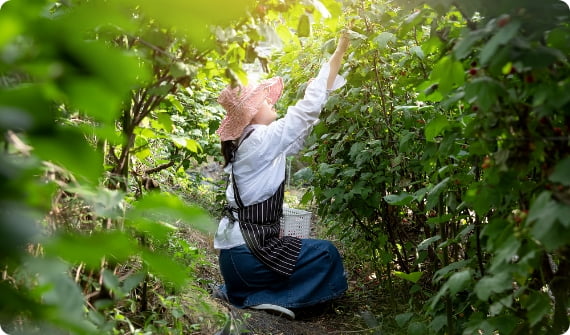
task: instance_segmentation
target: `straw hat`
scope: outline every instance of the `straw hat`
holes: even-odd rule
[[[218,99],[218,103],[226,110],[226,115],[216,132],[220,137],[222,141],[233,140],[239,138],[245,128],[251,121],[258,111],[258,107],[266,100],[272,105],[275,104],[282,94],[283,86],[283,81],[281,77],[276,77],[262,81],[256,85],[251,85],[245,86],[239,85],[235,87],[227,86],[221,93]]]

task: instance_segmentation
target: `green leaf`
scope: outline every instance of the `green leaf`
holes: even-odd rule
[[[570,211],[570,206],[559,203],[553,199],[550,192],[545,191],[540,194],[530,207],[527,219],[528,224],[532,224],[531,235],[545,246],[549,250],[554,250],[570,241]]]
[[[433,279],[436,283],[447,277],[450,273],[455,271],[469,266],[470,264],[470,260],[463,260],[461,261],[455,262],[448,265],[436,271]]]
[[[446,325],[447,325],[447,319],[445,315],[441,315],[441,314],[433,318],[433,319],[429,326],[435,333],[439,333],[440,330]]]
[[[224,25],[230,22],[246,15],[246,10],[251,3],[247,0],[202,0],[188,1],[166,0],[161,1],[147,0],[129,0],[125,2],[138,9],[146,16],[151,17],[167,27],[175,27],[177,31],[181,32],[183,36],[189,40],[193,46],[201,49],[205,49],[212,46],[213,41],[209,41],[210,31],[211,27],[215,25]]]
[[[170,74],[175,78],[179,78],[193,75],[193,71],[190,65],[187,64],[179,61],[177,61],[172,64],[170,68]]]
[[[427,200],[426,209],[430,209],[434,208],[437,204],[438,203],[440,194],[444,191],[448,184],[450,180],[450,177],[446,177],[437,184],[431,189],[430,189],[428,194],[427,196]]]
[[[122,291],[119,280],[114,274],[113,272],[108,269],[104,269],[102,273],[103,280],[103,284],[112,292],[118,297],[116,298],[122,298],[125,296],[125,292]]]
[[[132,225],[156,229],[156,233],[162,234],[166,231],[160,227],[160,221],[175,226],[181,224],[185,224],[204,232],[214,233],[216,229],[216,226],[205,210],[198,207],[186,204],[179,198],[171,194],[153,192],[146,195],[134,204],[133,208],[127,213],[127,218]],[[168,230],[172,229],[167,226]]]
[[[146,276],[146,273],[142,272],[138,272],[130,275],[123,281],[122,286],[121,288],[123,292],[127,293],[131,291],[135,288],[143,281]]]
[[[73,329],[75,334],[94,334],[96,329],[91,323],[84,319],[83,314],[86,307],[84,297],[79,286],[73,280],[69,275],[69,266],[58,259],[52,258],[30,258],[24,263],[25,273],[29,278],[34,278],[34,284],[37,285],[36,292],[42,294],[39,298],[44,305],[52,307],[49,310],[50,318],[54,318],[59,321],[66,324],[67,329]]]
[[[506,270],[495,275],[488,275],[479,280],[474,287],[474,291],[477,295],[480,300],[485,301],[494,293],[501,293],[507,290],[512,289],[512,282],[513,280],[510,275]]]
[[[102,153],[88,143],[84,135],[73,128],[61,128],[58,132],[49,137],[32,137],[31,141],[35,154],[42,159],[46,161],[51,161],[69,171],[78,179],[93,185],[97,184],[103,172],[103,160]]]
[[[188,139],[185,137],[174,135],[169,135],[170,138],[177,147],[181,147],[182,148],[186,147]]]
[[[420,279],[423,273],[424,272],[416,272],[406,273],[398,271],[393,271],[394,275],[395,275],[401,278],[409,281],[415,283],[417,283],[419,279]]]
[[[523,305],[527,308],[527,317],[531,327],[533,327],[537,324],[547,315],[551,315],[551,300],[547,294],[543,292],[532,292],[529,297],[523,300],[524,301]]]
[[[415,313],[409,312],[405,313],[399,314],[395,316],[395,320],[399,327],[403,327],[407,324],[414,314]]]
[[[429,238],[423,240],[417,247],[417,251],[420,251],[427,250],[429,246],[433,244],[435,242],[440,240],[441,238],[441,236],[440,235],[436,235]]]
[[[457,59],[461,60],[470,55],[474,50],[473,46],[487,36],[487,31],[481,29],[476,31],[467,30],[467,33],[463,35],[455,45],[454,44],[453,50],[454,54]]]
[[[191,139],[187,139],[185,147],[189,150],[194,153],[198,153],[202,151],[202,147],[200,145],[197,141]]]
[[[3,48],[5,44],[9,43],[11,41],[15,38],[20,35],[20,34],[23,29],[22,22],[15,17],[4,14],[0,21],[0,31],[2,31],[2,34],[0,34],[0,48]]]
[[[318,172],[323,176],[331,176],[335,174],[337,170],[337,168],[333,166],[326,163],[322,163],[319,165],[319,169]]]
[[[480,55],[480,63],[485,66],[489,61],[495,54],[497,52],[498,48],[507,43],[514,37],[516,36],[521,26],[521,22],[517,20],[511,20],[508,24],[501,28],[499,30],[485,45],[482,49]]]
[[[306,14],[304,14],[300,16],[298,25],[297,30],[297,36],[300,37],[308,37],[310,36],[311,28],[309,16]]]
[[[89,235],[60,235],[50,240],[45,246],[45,250],[46,254],[59,257],[73,264],[84,263],[88,268],[95,269],[99,267],[103,258],[107,257],[118,262],[124,261],[129,257],[137,253],[138,248],[135,242],[128,236],[120,232],[110,232],[106,233],[93,233]]]
[[[570,28],[566,27],[558,27],[548,32],[547,41],[549,47],[557,48],[566,53],[570,53]]]
[[[64,83],[66,92],[67,90],[70,105],[78,109],[82,112],[98,121],[109,123],[115,120],[118,116],[121,109],[122,97],[115,92],[112,87],[109,87],[106,82],[97,79],[89,78],[71,78]]]
[[[384,196],[384,200],[389,204],[391,205],[404,206],[410,204],[411,202],[414,198],[413,196],[407,193],[403,193],[399,194],[392,194]]]
[[[410,52],[419,58],[419,59],[423,60],[425,57],[425,55],[423,49],[419,46],[414,46],[410,48]]]
[[[515,316],[511,315],[499,315],[499,316],[487,319],[490,325],[491,325],[494,331],[498,331],[499,334],[512,334],[517,325],[521,320]]]
[[[500,83],[489,77],[480,77],[470,81],[470,82],[465,85],[465,99],[470,103],[479,106],[481,110],[485,111],[489,109],[492,105],[496,103],[498,96],[503,96],[507,95],[503,87]]]
[[[374,38],[374,41],[380,49],[384,49],[388,47],[388,43],[397,41],[396,40],[396,38],[394,34],[387,32],[383,32]]]
[[[552,182],[559,183],[566,186],[570,186],[570,156],[557,163],[552,174],[548,177]]]
[[[149,271],[163,279],[173,283],[175,286],[180,287],[184,285],[188,279],[187,270],[184,266],[174,261],[170,256],[159,254],[154,251],[145,250],[142,254],[143,260],[149,267]]]
[[[468,269],[455,273],[448,279],[447,284],[449,288],[451,296],[459,292],[467,288],[472,281],[473,271],[472,269]]]
[[[465,80],[465,72],[462,63],[454,59],[450,56],[444,56],[434,66],[429,78],[439,84],[438,91],[443,95],[445,95],[451,91],[455,86],[459,86],[463,84]]]
[[[413,323],[412,321],[408,327],[407,334],[410,335],[424,335],[428,333],[427,328],[424,324],[420,322],[414,321]]]
[[[450,126],[450,123],[444,115],[438,115],[427,124],[424,131],[425,131],[426,140],[431,141],[433,141],[435,137],[439,135],[446,129]]]
[[[65,190],[76,194],[89,204],[94,212],[101,217],[110,218],[116,218],[123,215],[123,207],[124,193],[118,190],[111,190],[105,187],[101,187],[93,188],[85,186],[66,186]]]
[[[173,122],[170,115],[168,113],[164,112],[159,112],[161,113],[157,113],[157,122],[160,126],[163,129],[167,132],[172,132],[173,128]]]

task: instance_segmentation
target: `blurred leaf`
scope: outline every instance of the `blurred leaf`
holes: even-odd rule
[[[21,22],[16,18],[7,14],[3,14],[5,15],[0,15],[0,30],[3,34],[0,34],[0,48],[4,47],[4,45],[10,42],[18,36],[22,32]]]
[[[559,49],[566,53],[570,52],[570,27],[558,27],[549,32],[547,39],[548,46]]]
[[[118,117],[123,97],[124,96],[118,95],[116,91],[110,89],[107,83],[99,81],[95,79],[77,78],[71,78],[65,82],[65,90],[67,91],[71,106],[77,108],[82,112],[98,121],[107,123],[111,123]]]
[[[309,17],[308,15],[304,14],[299,18],[299,21],[297,29],[297,36],[300,37],[308,37],[310,36],[311,28]]]
[[[123,215],[124,197],[125,195],[121,191],[108,189],[108,188],[100,186],[96,188],[92,188],[87,186],[82,186],[69,186],[64,188],[68,191],[76,194],[88,203],[93,211],[99,216],[106,218],[117,218]]]
[[[474,287],[474,291],[477,295],[480,300],[485,301],[494,293],[501,293],[512,288],[512,280],[510,274],[506,270],[495,275],[488,275],[479,280]]]
[[[105,268],[102,272],[103,282],[104,285],[119,298],[119,299],[124,297],[126,293],[122,291],[119,280],[113,273],[111,270]]]
[[[490,107],[497,102],[497,97],[507,95],[501,83],[500,83],[489,77],[480,77],[468,82],[465,86],[465,98],[468,102],[480,107],[480,109],[484,111],[489,110]]]
[[[374,40],[379,48],[379,49],[383,49],[387,48],[389,43],[395,41],[396,39],[395,35],[389,32],[381,32],[379,35],[374,38]]]
[[[34,148],[34,152],[37,156],[46,161],[50,161],[66,169],[79,179],[87,182],[93,185],[97,184],[103,172],[103,160],[102,153],[95,149],[92,145],[88,143],[84,135],[76,129],[67,127],[68,128],[59,128],[57,133],[53,133],[51,137],[31,137],[31,143]]]
[[[384,199],[388,204],[393,205],[404,206],[410,204],[411,202],[414,198],[413,196],[407,193],[403,193],[399,194],[392,194],[384,196]]]
[[[446,177],[437,184],[428,192],[426,208],[430,209],[434,208],[437,204],[438,203],[440,194],[446,189],[449,183],[450,179],[450,177]]]
[[[440,235],[436,235],[429,238],[423,240],[417,247],[417,251],[420,251],[427,250],[429,246],[433,244],[435,242],[440,240],[441,238],[441,236]]]
[[[553,199],[550,192],[542,192],[532,203],[528,214],[527,221],[532,224],[531,235],[543,244],[547,250],[554,250],[565,244],[570,242],[570,231],[567,229],[570,228],[570,206],[558,202]]]
[[[427,328],[423,323],[416,321],[414,321],[409,324],[407,332],[408,335],[424,335],[428,333]]]
[[[518,32],[521,26],[521,22],[516,20],[512,20],[499,30],[485,45],[482,49],[480,55],[480,61],[482,65],[486,65],[489,61],[495,54],[499,47],[509,42]]]
[[[54,127],[53,120],[55,117],[55,109],[47,98],[44,90],[41,85],[31,84],[30,85],[20,86],[16,88],[0,89],[0,127],[7,129],[43,132],[50,130]]]
[[[146,273],[142,272],[138,272],[130,275],[123,281],[122,286],[122,291],[126,293],[130,292],[132,290],[138,286],[144,279],[146,277]]]
[[[190,65],[178,61],[173,63],[170,68],[170,72],[171,74],[174,78],[178,78],[188,76],[192,76],[194,73]]]
[[[447,325],[447,319],[445,315],[441,314],[439,314],[433,318],[429,326],[430,328],[431,329],[437,333],[439,333],[442,328],[446,325]]]
[[[188,278],[187,269],[183,266],[174,261],[171,257],[147,250],[142,253],[143,260],[149,267],[149,271],[164,280],[171,282],[178,287],[180,287],[185,284]]]
[[[146,195],[134,204],[133,208],[127,212],[127,219],[135,224],[142,221],[153,221],[155,222],[164,221],[172,225],[185,224],[201,231],[213,233],[217,228],[215,224],[209,216],[206,211],[196,206],[187,205],[179,198],[170,194],[153,192]]]
[[[418,281],[421,277],[423,273],[424,272],[416,272],[406,273],[398,271],[393,271],[393,272],[396,276],[414,283],[417,283]]]
[[[141,66],[141,62],[137,58],[122,51],[108,46],[100,42],[90,42],[86,43],[82,38],[75,33],[62,41],[66,49],[61,52],[67,52],[73,60],[72,65],[76,66],[79,73],[86,74],[99,79],[104,85],[108,87],[109,92],[113,92],[118,98],[125,98],[128,92],[150,78],[150,72],[147,67]],[[97,92],[103,91],[99,87]]]
[[[312,3],[322,16],[322,17],[326,19],[331,17],[331,14],[327,8],[321,1],[317,0],[312,0]]]
[[[534,326],[540,322],[546,315],[551,315],[551,300],[547,294],[543,292],[532,292],[528,298],[524,300],[524,304],[527,310],[527,315],[530,325]]]
[[[123,233],[116,231],[103,233],[93,233],[90,235],[69,234],[57,236],[47,241],[45,245],[45,251],[47,255],[59,257],[73,264],[85,263],[88,268],[95,269],[99,268],[103,258],[113,259],[118,262],[125,261],[131,256],[137,253],[138,247],[135,241],[129,236]]]
[[[553,173],[548,177],[552,182],[559,183],[566,186],[570,186],[570,157],[566,157],[566,158],[556,164]]]
[[[458,42],[454,45],[453,50],[454,54],[457,59],[461,60],[465,58],[471,54],[474,50],[474,45],[480,41],[488,35],[488,31],[481,29],[476,31],[467,30],[465,34],[460,38]]]
[[[462,271],[455,273],[448,279],[447,284],[449,288],[451,295],[454,295],[463,290],[467,288],[469,283],[472,282],[473,269],[467,269]]]
[[[225,25],[236,19],[246,16],[246,8],[253,8],[253,1],[249,0],[195,0],[191,1],[173,0],[156,1],[152,0],[126,0],[126,2],[139,7],[143,13],[156,19],[165,26],[173,27],[183,35],[189,39],[194,46],[201,49],[212,46],[212,41],[208,39],[210,32],[210,27],[216,25]]]
[[[51,318],[56,317],[54,321],[65,323],[68,329],[74,329],[74,332],[80,334],[94,334],[96,329],[90,322],[83,318],[85,303],[83,295],[78,285],[68,276],[69,266],[61,261],[54,258],[29,258],[24,265],[28,276],[37,278],[39,287],[43,288],[41,295],[42,302],[48,306],[56,308],[52,312]]]
[[[444,56],[435,64],[429,78],[434,81],[439,83],[438,90],[444,95],[450,92],[455,86],[459,86],[463,84],[465,80],[465,72],[462,63],[453,59],[451,56]]]
[[[414,314],[410,312],[405,313],[399,314],[395,316],[395,319],[399,327],[403,327],[407,324]]]
[[[40,233],[40,229],[36,223],[39,220],[46,214],[29,207],[23,202],[16,201],[15,199],[2,199],[0,202],[0,263],[7,264],[12,261],[10,258],[17,260],[24,254],[25,246],[36,240]]]
[[[436,136],[438,136],[446,129],[450,126],[450,123],[444,115],[438,115],[427,124],[424,131],[425,132],[426,140],[431,141],[433,141]]]

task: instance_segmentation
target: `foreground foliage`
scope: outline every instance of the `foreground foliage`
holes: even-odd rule
[[[410,282],[409,312],[398,315],[397,320],[405,332],[412,334],[445,333],[560,334],[568,328],[569,250],[570,234],[568,230],[570,171],[569,111],[570,98],[564,93],[569,87],[568,41],[570,37],[568,7],[560,1],[537,2],[531,1],[480,1],[467,2],[427,1],[428,6],[415,5],[413,12],[397,6],[403,3],[353,2],[348,10],[353,16],[354,49],[348,60],[348,90],[330,100],[324,122],[315,127],[313,145],[305,155],[308,167],[297,174],[313,186],[305,200],[315,199],[318,210],[336,234],[344,237],[364,259],[368,260],[388,285],[398,277]]]

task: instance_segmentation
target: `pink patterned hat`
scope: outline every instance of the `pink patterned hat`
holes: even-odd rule
[[[216,132],[220,137],[222,141],[233,140],[239,138],[245,128],[251,121],[258,111],[258,107],[267,99],[268,103],[272,105],[275,104],[282,94],[283,86],[283,81],[281,77],[275,77],[263,81],[256,85],[251,85],[245,86],[239,85],[235,87],[227,86],[221,93],[218,99],[218,103],[226,110],[226,115]]]

